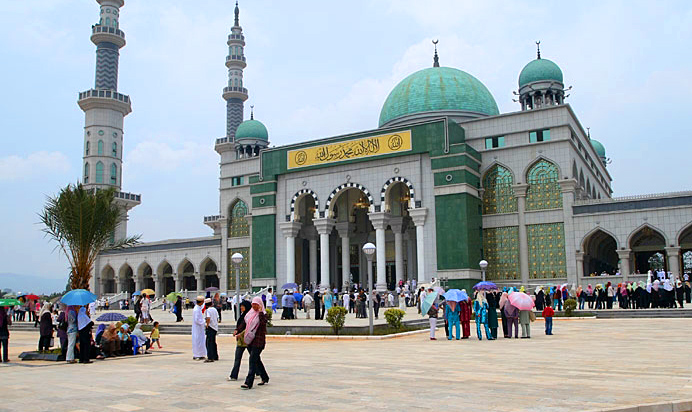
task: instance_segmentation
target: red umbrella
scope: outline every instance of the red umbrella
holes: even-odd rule
[[[23,297],[28,300],[38,300],[40,297],[34,294],[30,294],[26,295],[19,296],[19,297]]]
[[[509,293],[508,298],[511,304],[516,307],[520,310],[531,310],[535,305],[532,297],[524,293],[520,292],[514,292],[510,294]]]

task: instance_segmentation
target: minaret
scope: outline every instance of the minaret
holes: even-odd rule
[[[79,94],[78,104],[85,113],[84,144],[82,176],[83,185],[90,189],[114,187],[117,191],[115,200],[127,211],[141,202],[141,195],[121,192],[123,141],[123,118],[131,112],[131,101],[129,96],[117,92],[119,49],[125,46],[125,34],[119,29],[120,9],[124,4],[124,0],[96,0],[100,6],[100,18],[98,23],[92,26],[91,41],[97,46],[96,55],[95,87]],[[126,217],[115,234],[116,238],[124,237],[126,233]]]
[[[246,66],[246,59],[244,55],[244,51],[245,41],[242,32],[242,28],[239,24],[239,8],[236,0],[235,13],[235,20],[227,41],[229,52],[226,58],[226,65],[228,68],[228,86],[223,89],[223,98],[226,102],[227,108],[227,128],[226,132],[229,142],[234,140],[236,130],[238,126],[244,119],[244,103],[248,98],[248,94],[247,89],[243,87],[243,70]]]

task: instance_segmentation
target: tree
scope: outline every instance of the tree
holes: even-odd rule
[[[79,183],[63,188],[56,197],[48,197],[46,205],[39,215],[41,222],[44,226],[43,232],[59,244],[56,248],[60,248],[66,256],[71,267],[69,281],[71,289],[89,289],[89,283],[95,260],[99,253],[107,248],[120,248],[136,244],[140,236],[126,237],[122,239],[113,239],[113,235],[119,222],[124,218],[122,209],[114,203],[115,188],[92,190],[86,189]]]

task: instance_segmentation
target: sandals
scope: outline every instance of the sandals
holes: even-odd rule
[[[239,387],[242,389],[247,390],[251,389],[251,387],[245,384],[243,384]]]
[[[267,384],[270,382],[268,381],[263,381],[259,383],[258,382],[258,386],[262,386]]]

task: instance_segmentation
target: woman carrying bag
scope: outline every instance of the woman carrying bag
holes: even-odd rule
[[[255,297],[252,302],[252,307],[245,316],[245,320],[246,326],[245,331],[244,342],[248,345],[248,349],[250,353],[249,366],[249,370],[245,382],[241,387],[243,389],[251,389],[254,382],[255,374],[259,374],[262,380],[259,384],[260,386],[265,385],[269,382],[269,377],[261,360],[261,352],[264,350],[266,341],[266,328],[267,320],[264,307],[260,297]]]
[[[238,378],[240,366],[242,361],[242,357],[245,350],[249,350],[244,341],[246,324],[245,323],[245,316],[251,309],[251,304],[247,301],[242,301],[240,304],[240,315],[237,321],[236,329],[233,334],[236,339],[237,347],[236,345],[234,365],[229,377],[228,378],[229,381],[236,381]]]

